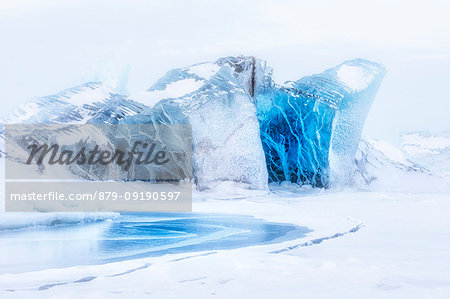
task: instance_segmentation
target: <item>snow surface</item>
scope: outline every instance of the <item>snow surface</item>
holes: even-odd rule
[[[213,63],[201,63],[192,66],[188,68],[187,72],[191,74],[197,75],[197,76],[206,80],[208,80],[219,71],[221,67],[217,64]]]
[[[50,99],[56,99],[68,105],[82,106],[85,105],[91,105],[95,103],[103,103],[107,101],[110,95],[114,93],[115,89],[110,85],[97,82],[95,83],[90,83],[66,90],[51,96],[35,99],[19,106],[19,108],[12,114],[7,117],[1,122],[8,123],[20,123],[28,121],[42,110],[47,109],[46,105]],[[50,110],[49,115],[57,113],[54,111]]]
[[[267,245],[259,245],[229,250],[219,250],[172,254],[93,266],[80,266],[21,273],[0,275],[0,298],[81,298],[120,298],[126,297],[185,298],[294,298],[299,295],[308,298],[450,298],[450,260],[447,255],[450,242],[450,187],[445,181],[409,161],[386,143],[372,139],[362,140],[356,157],[359,162],[364,161],[365,175],[376,177],[368,186],[366,181],[359,186],[363,189],[325,190],[286,183],[270,185],[271,190],[249,190],[247,186],[233,182],[217,182],[204,192],[194,191],[193,211],[197,213],[226,213],[236,215],[249,215],[272,222],[290,223],[313,229],[305,238]],[[32,225],[53,225],[66,222],[73,223],[102,220],[94,214],[39,214],[26,217],[23,213],[5,217],[12,214],[1,214],[0,228],[17,228]],[[102,215],[103,220],[117,215]]]
[[[216,199],[197,192],[194,207],[195,212],[243,214],[278,222],[289,222],[308,227],[314,230],[306,238],[275,244],[234,249],[187,253],[113,263],[97,266],[82,266],[63,269],[52,269],[36,272],[0,275],[0,297],[5,298],[21,298],[25,297],[42,298],[54,297],[75,298],[85,297],[106,298],[139,298],[147,296],[158,298],[273,298],[291,298],[299,296],[313,298],[450,298],[450,278],[448,252],[450,232],[450,220],[447,215],[450,208],[450,194],[418,194],[348,191],[338,193],[321,191],[305,192],[273,192],[267,195],[255,194],[250,191],[242,189],[245,198],[229,200]]]
[[[433,134],[425,132],[416,132],[402,135],[402,143],[403,149],[409,159],[412,160],[419,165],[430,170],[433,174],[441,176],[450,182],[450,132],[444,132],[436,134]]]
[[[108,98],[104,95],[108,95],[114,93],[115,89],[108,84],[100,84],[95,88],[85,87],[81,89],[74,92],[69,93],[63,97],[68,99],[70,103],[79,106],[106,101]]]
[[[337,72],[338,77],[340,81],[344,83],[355,91],[359,91],[368,87],[369,84],[373,78],[369,73],[365,72],[363,68],[356,66],[346,65],[342,65]]]
[[[152,107],[158,102],[164,99],[173,98],[177,98],[186,95],[195,91],[199,89],[203,85],[205,81],[201,80],[197,80],[193,78],[189,78],[177,81],[167,84],[166,89],[160,90],[155,90],[147,91],[135,94],[131,96],[131,98],[147,106]]]
[[[62,224],[79,224],[102,221],[113,219],[118,217],[119,213],[86,213],[82,212],[68,213],[4,213],[0,212],[0,230],[20,229],[29,227],[40,226],[52,226]]]
[[[393,145],[386,141],[378,139],[370,138],[366,138],[366,140],[372,144],[374,148],[375,149],[381,152],[389,159],[396,162],[404,164],[411,164],[411,162],[407,160],[404,154],[401,150],[397,148]]]
[[[402,136],[402,142],[405,149],[412,154],[417,151],[421,151],[429,153],[437,154],[441,153],[438,151],[446,148],[450,148],[450,133],[449,136],[426,136],[422,134],[418,133],[414,133],[412,134],[406,134]]]

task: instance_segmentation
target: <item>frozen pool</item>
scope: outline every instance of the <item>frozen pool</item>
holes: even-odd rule
[[[51,268],[104,263],[136,258],[174,253],[221,249],[229,249],[253,245],[273,243],[303,237],[310,229],[289,224],[267,222],[253,217],[219,214],[173,213],[123,213],[117,220],[81,225],[60,225],[49,227],[37,227],[18,230],[0,231],[0,273],[14,273]]]

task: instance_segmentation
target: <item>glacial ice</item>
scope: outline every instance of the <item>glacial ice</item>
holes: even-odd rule
[[[369,61],[361,59],[355,59],[344,63],[326,72],[330,78],[343,82],[350,89],[345,89],[342,100],[338,108],[336,118],[333,125],[333,130],[331,143],[330,162],[331,177],[333,185],[347,185],[352,184],[354,168],[354,158],[358,145],[363,127],[373,101],[385,74],[385,70],[382,65]]]
[[[328,185],[328,155],[335,109],[331,108],[329,104],[321,99],[319,94],[320,90],[309,90],[307,85],[302,82],[295,82],[289,87],[278,87],[272,90],[256,95],[255,99],[260,125],[260,133],[265,155],[270,181],[277,182],[288,181],[303,184],[309,184],[320,187]]]
[[[118,90],[112,85],[99,82],[88,82],[88,83],[64,90],[58,93],[51,95],[34,99],[22,105],[13,113],[2,120],[2,123],[15,124],[28,124],[39,123],[43,124],[66,123],[116,123],[126,116],[135,114],[139,112],[143,109],[144,105],[127,99],[125,96],[118,94]]]
[[[385,72],[382,65],[362,59],[351,60],[318,74],[280,84],[275,83],[272,78],[272,69],[263,61],[254,57],[240,56],[221,58],[214,62],[201,63],[170,71],[145,92],[127,97],[102,82],[93,82],[64,91],[55,95],[34,100],[24,106],[14,115],[6,119],[5,123],[87,123],[184,124],[192,125],[193,151],[193,173],[199,188],[205,188],[213,181],[236,181],[257,189],[266,189],[268,182],[280,182],[287,181],[319,187],[352,183],[355,167],[354,159],[364,122]]]
[[[246,90],[242,87],[233,68],[227,63],[218,63],[214,69],[210,64],[205,64],[202,69],[202,74],[207,73],[208,76],[202,77],[198,76],[200,65],[170,72],[154,85],[159,85],[159,90],[164,90],[173,80],[178,81],[188,78],[197,77],[197,81],[203,82],[203,86],[184,96],[162,100],[152,107],[144,110],[136,116],[125,118],[125,123],[183,124],[189,123],[192,127],[193,149],[193,172],[197,185],[200,189],[208,187],[211,182],[218,181],[235,181],[247,184],[252,188],[261,189],[267,188],[267,171],[265,163],[264,154],[259,136],[259,127],[254,105]]]
[[[431,169],[425,168],[421,162],[414,159],[406,152],[385,141],[366,137],[361,139],[355,157],[356,170],[353,177],[355,182],[355,186],[361,189],[375,191],[401,192],[410,194],[425,193],[448,193],[450,185],[448,184],[449,180],[437,169]],[[445,155],[438,155],[436,161],[441,165],[448,166]],[[420,147],[424,144],[416,139],[409,144]]]
[[[288,82],[281,86],[267,89],[255,95],[255,102],[261,129],[261,138],[265,152],[270,181],[278,182],[287,181],[321,187],[351,183],[354,166],[353,160],[358,144],[365,119],[385,72],[383,66],[363,59],[355,59],[341,64],[320,74],[302,78],[294,82]]]
[[[351,60],[324,72],[280,85],[272,81],[272,69],[263,61],[253,57],[223,57],[214,63],[204,63],[170,71],[153,85],[147,93],[148,97],[157,94],[184,94],[178,97],[159,101],[156,105],[151,101],[145,103],[153,108],[145,110],[136,117],[126,118],[135,122],[174,123],[191,123],[193,130],[194,174],[200,187],[212,181],[231,180],[247,183],[256,188],[262,188],[269,182],[287,181],[320,187],[351,183],[354,170],[354,158],[364,121],[384,74],[384,66],[362,59]]]
[[[403,150],[409,159],[428,169],[433,173],[441,176],[450,182],[450,131],[438,133],[420,132],[412,132],[406,133],[401,136],[401,141]]]

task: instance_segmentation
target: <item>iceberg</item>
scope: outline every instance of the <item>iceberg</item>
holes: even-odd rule
[[[382,65],[362,59],[355,59],[341,64],[320,74],[310,76],[272,88],[265,89],[255,95],[255,102],[261,129],[261,138],[265,152],[270,181],[277,182],[288,181],[301,184],[308,184],[319,187],[327,187],[331,185],[352,184],[352,175],[354,167],[354,158],[364,123],[373,100],[384,75],[385,71]]]
[[[6,119],[4,123],[43,123],[142,124],[169,125],[186,124],[192,126],[192,170],[185,169],[184,173],[193,173],[198,189],[208,188],[211,182],[232,181],[243,183],[254,189],[267,189],[270,182],[290,182],[317,187],[326,187],[353,184],[355,169],[355,156],[365,119],[385,73],[384,67],[380,64],[362,59],[349,60],[322,73],[279,84],[272,79],[272,70],[265,61],[251,56],[223,57],[213,62],[206,62],[171,70],[146,91],[128,96],[120,94],[121,90],[114,89],[107,83],[93,82],[63,91],[55,95],[41,98],[30,102]],[[174,131],[172,136],[175,140],[183,137]]]
[[[404,133],[401,137],[402,148],[409,159],[426,168],[450,182],[450,131],[437,133],[423,132],[414,132]]]
[[[344,63],[332,69],[326,71],[326,76],[332,80],[342,82],[346,88],[341,90],[343,97],[337,110],[333,126],[329,162],[330,160],[331,180],[332,185],[348,185],[353,184],[354,162],[355,156],[361,136],[363,127],[373,101],[386,72],[383,65],[362,59],[355,59]]]
[[[215,62],[202,63],[184,68],[171,70],[139,98],[151,108],[125,120],[139,123],[146,122],[171,124],[188,123],[192,125],[194,142],[193,147],[194,176],[200,186],[207,186],[210,181],[230,180],[246,183],[255,188],[266,188],[267,182],[280,182],[287,181],[319,187],[327,187],[331,185],[351,184],[354,171],[354,159],[364,122],[385,72],[382,65],[362,59],[357,59],[345,62],[320,74],[310,76],[282,84],[276,84],[272,79],[272,70],[265,62],[252,56],[222,57]],[[161,100],[162,96],[172,96],[172,98]]]
[[[55,94],[34,99],[22,105],[14,112],[1,121],[2,123],[13,124],[31,124],[35,123],[46,124],[68,123],[72,124],[79,123],[116,123],[126,116],[138,114],[144,107],[144,105],[131,100],[124,96],[119,94],[117,88],[110,84],[106,84],[101,82],[89,82],[78,86],[64,90]]]
[[[179,124],[190,124],[192,128],[193,150],[193,173],[198,189],[207,188],[212,182],[221,181],[235,181],[246,184],[255,189],[266,189],[268,180],[264,154],[259,135],[259,125],[254,104],[247,90],[243,87],[235,67],[225,59],[217,61],[215,64],[207,63],[168,72],[166,76],[159,80],[149,92],[157,90],[161,93],[170,94],[174,93],[172,89],[178,82],[192,79],[195,83],[191,89],[187,88],[183,90],[194,90],[180,97],[165,99],[158,102],[152,107],[146,109],[134,116],[125,118],[122,122],[142,124],[146,123],[174,125]]]
[[[396,192],[415,193],[448,193],[450,185],[448,179],[437,169],[427,169],[419,161],[415,161],[405,150],[405,148],[400,149],[385,141],[372,138],[365,137],[360,140],[355,157],[355,161],[356,167],[353,178],[357,187],[363,190]],[[426,144],[422,143],[423,140],[418,140],[419,133],[409,134],[403,136],[412,136],[409,140],[409,145],[420,146],[436,146],[430,140],[426,140]],[[445,155],[438,161],[445,165]],[[437,155],[438,159],[441,156]]]

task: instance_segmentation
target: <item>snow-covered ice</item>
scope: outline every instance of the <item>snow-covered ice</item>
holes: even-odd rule
[[[450,260],[448,254],[450,231],[449,134],[412,133],[404,135],[399,149],[382,140],[360,137],[365,118],[385,72],[382,65],[361,59],[348,61],[322,73],[280,85],[271,81],[272,69],[259,59],[239,56],[222,58],[212,63],[202,63],[170,71],[143,93],[129,96],[117,94],[125,88],[114,88],[102,82],[92,82],[29,102],[4,121],[8,123],[161,123],[165,124],[188,123],[193,127],[194,172],[198,189],[194,190],[193,211],[204,215],[221,214],[253,216],[259,219],[307,228],[306,236],[266,244],[261,240],[242,248],[216,249],[197,248],[191,252],[167,251],[165,255],[124,260],[97,265],[81,265],[32,271],[26,268],[21,272],[0,274],[0,297],[15,298],[143,297],[170,298],[296,298],[450,298]],[[75,226],[92,222],[110,223],[121,216],[114,214],[2,214],[0,218],[0,233],[32,230],[37,227],[50,230],[60,226]],[[280,157],[269,150],[266,142],[275,140],[273,136],[282,138],[272,144],[281,153],[291,152],[282,171],[276,167]],[[12,252],[0,247],[4,259]],[[333,187],[329,189],[314,188],[310,185]],[[291,130],[293,124],[303,129]],[[276,179],[283,172],[286,178]]]
[[[428,132],[413,132],[402,135],[402,145],[407,157],[436,174],[441,176],[450,182],[450,131],[437,134],[432,134]]]
[[[309,227],[314,230],[306,238],[275,244],[236,249],[186,253],[106,264],[99,266],[82,266],[25,273],[0,275],[0,293],[2,297],[15,298],[31,297],[36,298],[61,297],[73,298],[86,297],[112,298],[152,296],[158,298],[182,297],[189,298],[287,298],[299,295],[309,298],[447,298],[450,294],[450,280],[448,250],[450,233],[448,213],[450,206],[450,195],[446,194],[417,194],[351,191],[339,192],[320,191],[301,193],[284,192],[282,197],[275,192],[264,196],[243,190],[246,198],[228,200],[216,199],[197,193],[193,211],[201,213],[226,213],[250,215],[275,222],[287,222]]]
[[[272,79],[272,68],[263,60],[251,56],[222,57],[213,62],[206,62],[170,70],[145,92],[128,96],[117,94],[124,91],[123,83],[114,84],[98,82],[90,82],[53,95],[33,100],[5,119],[4,123],[76,123],[115,124],[120,123],[177,125],[188,124],[192,126],[193,148],[193,173],[198,187],[204,189],[215,181],[234,181],[248,184],[255,189],[267,189],[267,182],[280,182],[285,181],[322,187],[353,184],[354,158],[365,119],[385,73],[383,65],[363,59],[350,60],[316,75],[304,77],[294,82],[279,85]]]

